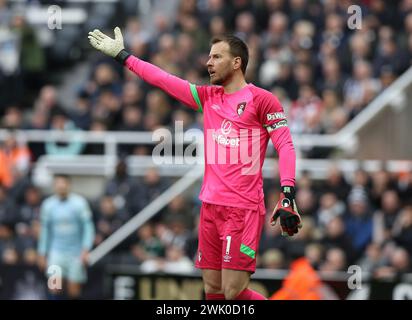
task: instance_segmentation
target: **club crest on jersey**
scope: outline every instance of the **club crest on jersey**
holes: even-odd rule
[[[237,107],[237,113],[240,117],[242,115],[244,111],[246,106],[246,102],[242,102],[238,104]]]

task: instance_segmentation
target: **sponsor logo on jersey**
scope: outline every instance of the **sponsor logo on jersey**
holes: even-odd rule
[[[219,144],[224,146],[237,147],[238,147],[240,143],[240,139],[239,137],[233,138],[229,138],[222,134],[213,133],[212,136],[213,140]]]
[[[286,117],[284,113],[285,112],[274,112],[276,113],[271,113],[267,114],[267,119],[268,121],[280,119],[286,119]]]
[[[221,132],[226,135],[227,135],[231,132],[232,126],[232,122],[226,119],[224,119],[221,124]]]
[[[227,254],[223,256],[224,262],[230,262],[230,261],[232,257],[229,255]]]
[[[225,146],[234,147],[238,147],[240,143],[240,138],[238,137],[226,137],[231,133],[233,125],[232,122],[226,119],[224,119],[221,124],[221,128],[215,132],[212,133],[212,139],[219,144]]]
[[[237,107],[237,113],[240,117],[242,115],[244,111],[246,106],[246,102],[242,102],[238,104]]]
[[[288,127],[287,120],[282,120],[278,122],[271,125],[266,125],[264,126],[267,130],[269,133],[282,127]]]

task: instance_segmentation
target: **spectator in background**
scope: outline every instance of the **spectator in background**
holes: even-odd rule
[[[84,90],[82,90],[78,93],[76,103],[73,110],[70,113],[70,117],[73,121],[76,127],[82,130],[89,130],[91,123],[92,119],[91,110],[90,99],[89,94]]]
[[[343,90],[345,81],[345,77],[341,70],[340,63],[336,56],[331,56],[333,57],[328,57],[322,61],[321,68],[322,66],[322,77],[318,83],[318,90],[322,92],[327,89],[333,91],[337,96],[337,98],[341,98],[343,95]]]
[[[183,109],[180,109],[173,111],[172,116],[173,122],[175,126],[175,128],[173,129],[180,128],[181,125],[184,132],[190,129],[194,128],[198,129],[196,125],[196,124],[193,123],[193,119],[190,113],[187,111]]]
[[[314,241],[316,236],[317,231],[315,225],[313,217],[302,216],[302,222],[303,226],[299,233],[300,235],[296,234],[293,238],[288,238],[284,249],[285,257],[290,261],[294,260],[304,255],[306,245],[310,242]]]
[[[321,43],[329,43],[338,53],[345,45],[347,40],[346,35],[344,31],[344,20],[339,14],[335,13],[330,13],[325,16],[325,24],[323,32],[321,34]]]
[[[178,195],[173,199],[171,201],[168,205],[163,216],[163,222],[167,225],[172,225],[176,221],[183,222],[185,229],[192,229],[194,224],[193,216],[190,210],[190,207],[188,202],[182,195]]]
[[[139,85],[136,81],[135,79],[132,81],[127,81],[123,86],[122,96],[121,97],[123,106],[134,105],[140,105],[143,101],[142,102],[143,97],[143,93]]]
[[[410,172],[402,172],[400,173],[396,183],[396,188],[398,191],[400,197],[403,204],[408,205],[412,205],[412,170],[408,171]]]
[[[336,247],[335,248],[331,248],[327,250],[325,255],[326,257],[325,262],[320,266],[319,270],[322,272],[332,273],[337,272],[346,272],[347,270],[347,260],[345,252],[341,249]]]
[[[195,215],[194,220],[194,228],[190,229],[188,238],[186,241],[185,252],[188,257],[192,259],[192,263],[197,257],[198,239],[198,230],[200,218],[200,215]],[[198,212],[200,211],[195,211]]]
[[[324,193],[320,197],[320,205],[316,215],[317,217],[317,223],[319,227],[324,231],[326,227],[330,222],[332,220],[343,215],[345,211],[345,206],[343,202],[339,200],[335,194],[331,192]]]
[[[7,196],[7,191],[4,186],[0,185],[0,249],[0,253],[3,254],[5,249],[9,247],[14,247],[13,240],[14,232],[14,228],[17,218],[17,211],[15,205]],[[3,251],[1,249],[2,247]]]
[[[17,223],[16,226],[16,235],[28,235],[30,232],[31,225],[33,221],[40,221],[40,208],[42,200],[42,195],[40,190],[36,186],[31,185],[25,190],[23,203],[19,204],[18,214],[16,216]]]
[[[66,280],[65,289],[59,288],[49,288],[50,299],[59,299],[63,297],[63,292],[67,290],[68,297],[72,299],[77,299],[80,297],[82,284],[87,280],[86,267],[88,257],[88,253],[93,245],[95,233],[91,211],[87,202],[82,196],[75,194],[70,191],[70,181],[67,176],[62,175],[54,177],[54,194],[42,202],[40,217],[41,225],[39,242],[38,243],[38,263],[41,270],[49,273],[48,266],[59,266],[61,272],[54,276],[61,276],[63,279],[55,279],[61,283]]]
[[[389,260],[387,264],[376,269],[374,273],[374,277],[378,279],[397,281],[399,281],[402,275],[408,273],[412,271],[411,267],[410,256],[404,248],[396,247],[390,251]]]
[[[192,262],[186,255],[185,257],[184,250],[180,246],[174,245],[169,245],[166,249],[166,253],[165,258],[154,258],[146,260],[141,264],[140,269],[144,272],[150,273],[157,272],[161,272],[181,274],[186,274],[191,273],[194,269]]]
[[[164,92],[158,89],[155,89],[150,91],[147,95],[147,112],[158,115],[157,116],[162,125],[170,122],[170,116],[172,108],[171,107],[167,97]]]
[[[402,209],[395,221],[392,230],[392,235],[397,245],[401,246],[407,250],[410,256],[412,256],[412,206],[409,205]]]
[[[50,123],[51,118],[55,112],[59,113],[63,109],[59,105],[57,99],[57,90],[55,86],[51,85],[46,85],[41,88],[38,98],[34,101],[34,114],[41,114],[46,118],[47,128]]]
[[[181,217],[176,217],[166,226],[168,226],[171,232],[171,236],[169,240],[169,245],[172,245],[177,246],[183,249],[183,250],[186,248],[191,235],[190,229],[186,226],[184,219]]]
[[[133,43],[137,38],[139,41],[148,42],[150,39],[150,34],[147,30],[143,29],[140,20],[136,17],[132,16],[134,17],[128,17],[124,33],[124,39],[125,43],[129,48]]]
[[[12,129],[12,130],[16,129],[20,129],[24,127],[23,120],[23,114],[21,108],[17,105],[10,105],[6,110],[3,118],[1,122],[1,126],[6,129]]]
[[[137,198],[135,194],[140,194],[140,189],[138,190],[135,189],[132,191],[134,184],[133,180],[128,171],[128,166],[125,159],[120,159],[116,165],[114,176],[106,183],[104,194],[112,197],[115,205],[119,209],[123,209],[128,207],[128,201],[133,201],[132,197]]]
[[[264,87],[268,88],[273,85],[281,86],[285,89],[289,80],[290,72],[290,65],[291,61],[290,57],[291,53],[287,46],[282,46],[275,42],[269,44],[263,53],[265,60],[261,65],[259,71],[259,81]]]
[[[356,259],[360,256],[372,239],[373,225],[369,202],[365,191],[360,188],[354,188],[349,195],[348,200],[348,210],[346,214],[345,223],[346,234],[351,240],[352,247],[354,248],[353,254],[353,258]]]
[[[321,183],[319,190],[319,194],[330,192],[335,194],[339,200],[346,201],[348,195],[351,187],[346,180],[342,173],[336,165],[331,165],[328,170],[326,180]]]
[[[324,106],[320,121],[321,121],[322,132],[329,134],[332,134],[336,133],[346,125],[348,121],[349,116],[346,110],[341,106],[341,102],[339,101],[335,92],[331,90],[325,90],[322,94],[322,98],[324,102]]]
[[[381,68],[380,68],[378,76],[379,76],[380,86],[382,91],[390,86],[396,79],[397,78],[395,73],[391,66],[386,65]]]
[[[392,236],[394,225],[399,213],[400,209],[400,202],[399,197],[395,190],[386,190],[382,195],[380,210],[374,213],[374,236],[376,242],[381,243],[388,241]]]
[[[90,94],[92,103],[94,104],[101,93],[102,90],[110,91],[117,96],[119,96],[121,92],[121,85],[118,75],[114,69],[113,66],[107,63],[99,63],[93,71],[92,77],[86,88],[87,92]]]
[[[12,165],[13,184],[9,191],[9,196],[15,200],[13,201],[20,202],[23,200],[25,189],[31,184],[30,179],[32,160],[32,155],[31,151],[28,147],[23,137],[12,133],[5,141],[9,161],[11,161]]]
[[[0,185],[9,188],[13,185],[13,180],[12,167],[10,162],[5,151],[5,150],[4,145],[0,146],[0,164],[1,162],[0,171]]]
[[[352,183],[352,187],[360,187],[364,189],[367,193],[370,198],[371,181],[370,175],[364,170],[362,169],[357,169],[354,173],[354,175]]]
[[[383,168],[373,173],[371,177],[372,178],[371,197],[372,203],[374,207],[380,207],[382,202],[381,198],[382,198],[383,193],[387,190],[391,188],[396,188],[395,184],[387,170]]]
[[[309,85],[304,85],[299,88],[299,95],[298,99],[293,103],[289,114],[290,116],[290,123],[291,131],[295,133],[321,133],[322,129],[320,125],[320,116],[322,112],[323,106],[322,101],[316,94],[314,88]]]
[[[384,265],[384,261],[383,256],[381,251],[381,247],[379,244],[372,242],[367,247],[361,258],[360,258],[356,264],[360,266],[361,270],[364,272],[369,273],[372,275],[375,273],[376,269]]]
[[[23,262],[29,265],[35,265],[37,260],[36,246],[37,240],[36,230],[33,226],[38,223],[40,219],[40,208],[42,200],[42,195],[39,189],[34,186],[30,186],[25,190],[24,197],[24,201],[19,207],[15,229],[16,239],[16,245],[19,255],[22,259]]]
[[[22,78],[21,71],[19,67],[20,63],[20,55],[21,53],[18,34],[12,30],[11,23],[16,20],[8,10],[4,9],[6,5],[0,4],[5,17],[7,20],[1,22],[0,33],[0,56],[2,57],[0,60],[0,85],[2,89],[0,92],[0,107],[3,108],[4,106],[14,102],[17,97],[22,97]],[[5,25],[5,21],[9,20],[10,26],[9,24]]]
[[[355,117],[369,102],[371,102],[380,89],[378,80],[372,77],[372,69],[370,63],[365,60],[358,60],[354,62],[353,68],[352,77],[348,79],[345,83],[344,90],[344,105],[349,113],[351,118]]]
[[[64,157],[68,157],[78,155],[83,151],[85,146],[82,139],[81,131],[77,129],[72,121],[68,119],[68,118],[64,112],[58,112],[53,115],[51,119],[51,130],[58,132],[70,132],[71,134],[69,139],[64,141],[64,142],[56,140],[50,140],[45,143],[45,150],[48,155]]]
[[[113,130],[120,125],[122,120],[121,117],[121,101],[119,97],[112,90],[107,87],[99,89],[99,93],[96,98],[96,102],[93,107],[92,114],[92,118],[101,120],[105,121],[109,128],[109,130]]]
[[[26,174],[30,167],[31,156],[30,151],[25,142],[21,137],[17,137],[17,135],[11,132],[4,142],[4,147],[3,151],[6,153],[6,157],[8,158],[12,168],[13,175],[16,177],[20,177]]]
[[[23,76],[24,86],[26,90],[25,94],[31,97],[35,91],[37,91],[41,86],[43,82],[43,75],[46,69],[46,56],[43,48],[40,44],[39,40],[35,31],[27,22],[24,14],[19,14],[14,17],[12,23],[13,31],[18,34],[20,41],[20,57],[19,66]]]
[[[398,48],[395,40],[395,36],[392,28],[388,26],[382,26],[379,31],[379,40],[373,63],[374,72],[375,76],[378,76],[383,67],[389,67],[393,69],[395,74],[399,75],[407,69],[408,65],[405,59],[407,55],[402,54]]]
[[[132,255],[136,258],[139,263],[143,262],[150,259],[156,259],[162,257],[164,257],[165,253],[165,248],[161,241],[155,236],[154,227],[150,222],[140,227],[137,232],[138,238],[137,243],[133,244],[131,248]]]
[[[372,38],[371,40],[365,32],[357,31],[351,36],[349,45],[350,47],[350,51],[351,65],[355,65],[357,61],[369,61],[372,55]]]
[[[235,30],[234,35],[247,42],[255,33],[255,19],[252,13],[246,11],[242,11],[236,16],[235,21]]]
[[[123,108],[122,113],[122,121],[121,123],[116,129],[120,131],[143,131],[143,118],[142,109],[140,106],[136,105],[128,105]]]
[[[172,245],[166,248],[166,261],[163,267],[163,272],[176,273],[187,274],[193,272],[194,270],[193,264],[191,260],[185,254],[184,249],[180,246],[176,245]]]
[[[277,270],[281,269],[279,270],[285,269],[285,264],[283,252],[277,249],[270,249],[266,251],[265,251],[260,260],[261,260],[261,267],[265,269]]]
[[[105,195],[100,199],[98,207],[95,214],[96,218],[96,231],[95,244],[98,245],[118,229],[126,222],[128,218],[128,214],[124,210],[120,210],[116,207],[113,196]]]
[[[225,19],[221,16],[217,16],[219,15],[212,17],[208,26],[208,30],[211,35],[212,36],[216,36],[218,35],[227,33],[227,28]]]
[[[302,187],[304,188],[299,188],[296,193],[296,201],[299,208],[299,211],[301,215],[314,217],[316,210],[316,197],[314,193],[311,189],[307,187]]]
[[[278,11],[272,14],[269,19],[269,24],[266,32],[263,33],[262,38],[262,46],[264,50],[270,45],[275,43],[281,46],[287,45],[289,40],[290,40],[290,36],[288,28],[289,20],[286,14],[282,12]]]
[[[183,70],[189,70],[192,66],[196,65],[196,57],[195,44],[193,39],[190,35],[185,33],[182,33],[177,36],[176,41],[176,55],[177,55],[176,59],[180,69]]]
[[[323,260],[324,251],[324,247],[321,244],[313,242],[312,243],[308,243],[308,244],[305,248],[305,257],[311,265],[315,270],[318,270]]]
[[[141,195],[142,202],[144,206],[146,205],[160,195],[167,187],[166,182],[159,174],[158,169],[153,167],[147,170],[144,176],[143,181],[143,189]]]
[[[263,230],[261,239],[259,245],[259,252],[261,255],[268,250],[273,249],[280,249],[283,253],[288,243],[284,237],[282,237],[280,231],[275,228],[270,228],[270,224],[266,223],[263,227]]]
[[[345,232],[345,225],[342,217],[338,216],[333,218],[329,221],[325,227],[325,231],[323,236],[321,240],[322,245],[327,249],[334,248],[334,247],[342,249],[346,253],[348,262],[350,263],[353,262],[352,256],[353,248],[350,240]]]

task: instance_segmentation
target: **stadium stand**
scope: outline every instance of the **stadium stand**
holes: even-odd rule
[[[92,206],[97,235],[94,244],[95,248],[169,188],[175,181],[190,170],[191,165],[153,165],[151,156],[155,144],[151,132],[164,128],[174,131],[176,120],[184,121],[183,133],[202,129],[202,116],[165,95],[90,48],[87,42],[87,31],[97,28],[110,32],[116,24],[122,28],[127,46],[132,53],[194,83],[208,83],[205,66],[211,36],[224,32],[232,32],[247,42],[251,54],[246,79],[276,94],[285,108],[299,155],[298,164],[297,201],[304,220],[304,229],[294,238],[284,239],[275,228],[266,225],[260,245],[258,268],[286,270],[295,258],[305,255],[320,272],[346,272],[349,265],[358,264],[379,280],[412,273],[412,147],[408,132],[412,78],[410,67],[412,60],[412,2],[407,0],[387,1],[231,0],[190,0],[156,1],[0,1],[0,164],[0,266],[35,266],[41,201],[50,193],[50,175],[57,172],[71,174],[76,190],[86,195]],[[197,198],[200,183],[198,179],[167,203],[147,221],[141,220],[141,227],[132,232],[101,260],[100,264],[139,265],[142,271],[191,272],[196,252],[196,233],[200,204]],[[270,148],[264,170],[266,203],[268,217],[276,203],[279,189],[274,148]],[[347,7],[352,4],[361,5],[363,17],[362,29],[354,30],[347,28]],[[49,6],[56,4],[62,8],[63,29],[50,30],[45,17]]]

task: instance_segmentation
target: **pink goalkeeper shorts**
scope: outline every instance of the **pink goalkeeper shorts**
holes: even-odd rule
[[[213,269],[215,270],[228,269],[248,271],[254,273],[256,269],[256,257],[263,226],[265,219],[265,209],[263,204],[257,209],[246,209],[234,207],[211,204],[203,202],[201,207],[199,227],[199,237],[198,252],[195,264],[196,268],[203,269]]]

